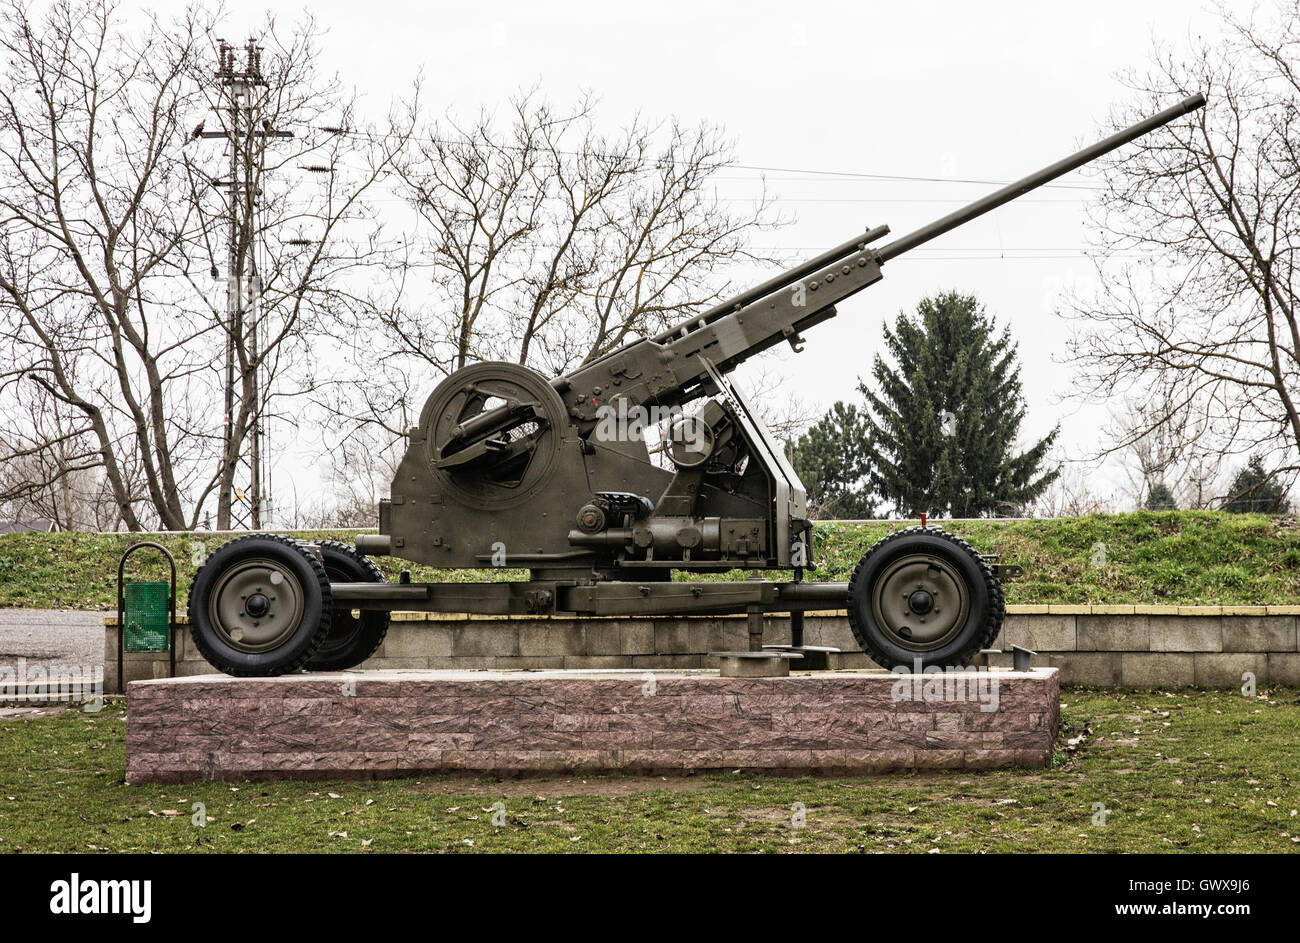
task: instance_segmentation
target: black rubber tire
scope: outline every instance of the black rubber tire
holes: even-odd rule
[[[189,593],[188,610],[191,638],[202,655],[213,666],[230,675],[248,677],[281,675],[303,668],[330,632],[332,611],[329,580],[321,561],[303,542],[281,535],[255,534],[236,538],[224,544],[211,554],[197,572]],[[300,584],[305,605],[298,626],[287,640],[272,650],[264,652],[244,652],[232,646],[212,623],[209,609],[210,595],[224,570],[247,559],[256,557],[272,559],[289,569]]]
[[[999,634],[1005,615],[1004,593],[1000,582],[982,556],[963,539],[934,528],[910,527],[887,536],[872,546],[855,567],[849,583],[848,610],[850,626],[858,643],[873,661],[889,670],[900,665],[912,668],[919,657],[923,668],[934,666],[945,667],[969,664],[981,650],[989,647]],[[877,624],[872,608],[872,591],[876,580],[888,565],[899,558],[916,553],[931,554],[951,563],[961,574],[970,598],[969,616],[954,637],[940,648],[921,651],[900,646],[892,635]]]
[[[305,666],[308,671],[333,671],[344,670],[357,666],[373,655],[385,638],[390,622],[389,612],[376,610],[361,610],[359,619],[352,615],[352,609],[339,606],[334,608],[330,633]],[[336,582],[384,582],[383,573],[373,561],[348,544],[336,541],[321,541],[319,545],[324,559],[325,570],[330,580]]]

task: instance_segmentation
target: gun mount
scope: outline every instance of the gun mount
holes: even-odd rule
[[[356,550],[342,545],[299,546],[283,538],[249,536],[226,543],[201,569],[190,596],[194,641],[213,664],[235,674],[273,674],[298,668],[349,668],[369,656],[383,638],[389,610],[581,615],[748,612],[760,631],[763,612],[800,612],[810,608],[847,608],[856,638],[885,667],[920,659],[926,665],[964,664],[995,637],[1003,619],[1001,580],[1019,569],[995,565],[958,539],[930,527],[892,533],[866,553],[848,584],[803,582],[803,570],[815,568],[806,493],[786,457],[728,374],[745,361],[783,342],[800,351],[805,331],[837,315],[837,305],[881,279],[884,264],[1205,104],[1198,94],[898,239],[879,245],[890,229],[881,225],[652,337],[632,341],[554,380],[512,362],[480,362],[449,375],[429,395],[379,514],[379,534],[358,537]],[[526,582],[386,584],[366,555],[391,555],[439,569],[511,567],[530,571]],[[673,581],[673,573],[737,570],[794,570],[794,582]]]

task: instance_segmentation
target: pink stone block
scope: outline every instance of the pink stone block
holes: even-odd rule
[[[978,769],[1017,765],[1041,768],[1049,762],[1059,714],[1059,681],[1054,669],[1039,669],[1031,673],[999,676],[999,710],[983,711],[975,700],[898,700],[894,675],[836,672],[776,679],[723,679],[709,673],[655,672],[654,695],[647,695],[642,673],[382,671],[250,679],[211,677],[135,682],[128,686],[127,779],[128,783],[285,778],[371,778],[443,770],[499,773],[733,769],[873,773],[902,769]]]
[[[845,749],[845,764],[847,769],[868,773],[882,773],[891,771],[912,769],[916,767],[915,751],[907,749],[861,750]]]
[[[1017,756],[1016,751],[996,748],[973,748],[965,750],[965,767],[971,769],[988,769],[1003,768],[1017,765]]]
[[[917,750],[915,754],[915,764],[917,769],[959,769],[964,767],[965,763],[964,749],[936,749],[928,748],[923,750]]]

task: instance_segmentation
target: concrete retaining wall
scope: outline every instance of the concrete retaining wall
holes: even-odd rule
[[[1115,686],[1240,686],[1244,672],[1252,672],[1257,681],[1300,685],[1300,649],[1296,633],[1300,606],[1197,607],[1063,606],[1010,606],[1004,628],[993,647],[1009,650],[1014,643],[1040,653],[1034,664],[1059,668],[1062,682]],[[362,668],[413,669],[523,668],[674,669],[713,667],[707,652],[748,647],[744,617],[688,617],[632,619],[591,619],[511,618],[397,613],[384,645]],[[874,666],[855,643],[845,615],[813,612],[806,617],[805,644],[836,646],[844,651],[832,659],[832,668],[853,669]],[[127,681],[166,677],[169,664],[166,655],[127,654],[123,670]],[[177,675],[194,675],[212,672],[183,630],[178,633]],[[106,691],[118,691],[115,617],[106,618],[104,673]],[[775,615],[768,620],[767,642],[789,642],[789,618]],[[1010,665],[1009,655],[993,663]]]

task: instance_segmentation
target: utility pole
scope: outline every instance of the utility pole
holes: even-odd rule
[[[269,499],[269,475],[264,474],[267,392],[263,380],[258,334],[262,280],[259,262],[262,252],[257,216],[262,151],[269,139],[291,138],[293,133],[272,128],[267,120],[259,120],[261,90],[269,86],[261,70],[262,49],[250,39],[243,48],[243,64],[238,63],[236,49],[219,39],[217,77],[221,95],[222,130],[206,131],[201,124],[193,137],[226,139],[229,159],[226,179],[213,181],[225,194],[229,229],[226,277],[226,344],[222,479],[218,494],[217,528],[224,531],[238,527],[262,528]],[[242,468],[247,470],[248,489],[246,493],[235,484]],[[237,402],[247,417],[246,428],[236,429]]]

